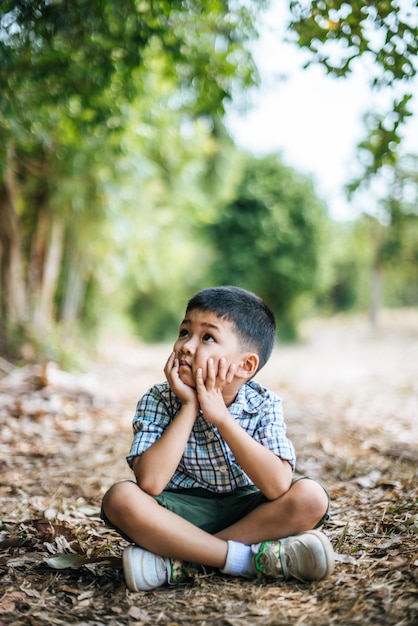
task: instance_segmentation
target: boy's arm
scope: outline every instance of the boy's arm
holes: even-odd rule
[[[198,412],[195,405],[183,404],[176,416],[158,440],[154,443],[143,453],[134,459],[133,469],[138,485],[146,492],[152,495],[159,495],[167,485],[174,473],[179,463]]]
[[[220,434],[225,440],[235,457],[236,461],[253,482],[269,500],[276,499],[285,493],[290,487],[292,478],[292,468],[289,462],[282,459],[273,452],[250,436],[226,409],[225,414],[217,417],[215,424]]]
[[[178,363],[173,354],[169,358],[165,367],[165,372],[170,386],[179,399],[182,405],[178,413],[158,440],[149,447],[146,451],[136,458],[133,464],[133,470],[138,484],[143,490],[151,495],[157,495],[161,493],[173,475],[180,461],[199,409],[196,391],[182,382],[178,374]]]
[[[288,461],[282,459],[269,449],[251,437],[240,425],[230,413],[225,404],[222,392],[228,373],[221,358],[217,369],[211,359],[208,363],[208,373],[206,382],[203,382],[202,371],[198,370],[196,377],[196,385],[200,406],[207,420],[214,424],[234,455],[237,462],[243,470],[268,499],[276,499],[285,493],[290,488],[292,477],[292,467]]]

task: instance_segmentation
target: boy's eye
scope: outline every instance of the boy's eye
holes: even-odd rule
[[[185,329],[180,329],[179,333],[179,337],[186,337],[188,335],[188,331]]]
[[[211,342],[215,341],[213,336],[211,334],[207,333],[203,336],[203,340],[206,341],[210,341],[208,342],[213,341]]]

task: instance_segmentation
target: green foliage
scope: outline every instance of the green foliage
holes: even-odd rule
[[[317,296],[317,303],[320,310],[329,313],[333,313],[343,310],[365,310],[370,304],[370,294],[372,282],[372,271],[386,273],[383,288],[383,301],[387,307],[418,306],[418,196],[417,157],[402,157],[395,167],[385,172],[388,178],[386,191],[380,200],[380,210],[376,215],[364,213],[355,223],[332,224],[332,234],[328,248],[327,270],[323,284]]]
[[[0,263],[0,327],[22,324],[35,327],[38,334],[58,320],[72,323],[90,311],[89,318],[94,319],[95,281],[108,295],[114,288],[108,275],[120,243],[113,234],[126,229],[128,221],[108,203],[110,189],[120,175],[119,161],[126,153],[126,130],[133,109],[140,112],[141,127],[151,134],[147,138],[140,133],[134,157],[143,164],[156,164],[152,176],[146,176],[153,200],[146,208],[141,190],[142,221],[148,218],[149,209],[159,211],[173,190],[175,176],[187,181],[192,161],[176,152],[177,145],[170,142],[177,132],[212,119],[223,112],[224,100],[230,97],[234,85],[244,88],[255,83],[257,74],[246,45],[255,35],[256,12],[265,5],[263,0],[240,4],[226,0],[215,0],[206,3],[160,0],[156,2],[129,0],[54,2],[47,0],[5,0],[0,10],[0,196],[17,226],[12,238],[0,224],[0,240],[12,253]],[[193,193],[180,211],[186,212],[199,194],[193,185]],[[11,294],[27,292],[13,308]],[[172,198],[176,210],[185,195]],[[193,151],[207,150],[208,141]]]
[[[377,208],[374,212],[370,210],[370,215],[380,222],[382,227],[379,234],[373,231],[374,245],[376,251],[374,256],[376,264],[384,266],[390,263],[401,263],[405,253],[411,247],[411,238],[415,239],[416,227],[418,216],[418,156],[410,155],[405,155],[392,167],[386,167],[381,171],[382,176],[377,181],[380,185],[380,196],[377,184],[374,192]],[[414,244],[418,244],[417,239]]]
[[[418,67],[418,27],[415,1],[382,0],[366,3],[362,0],[353,0],[349,3],[344,0],[292,0],[290,4],[292,15],[291,27],[296,34],[298,45],[312,52],[312,61],[321,64],[328,73],[337,77],[346,77],[361,60],[367,64],[372,88],[377,89],[389,87],[393,95],[392,106],[385,114],[373,112],[368,118],[369,137],[361,143],[360,148],[365,154],[366,162],[365,174],[368,178],[385,164],[393,164],[396,160],[399,145],[401,141],[400,131],[407,118],[411,115],[408,105],[411,98],[411,81],[416,76]]]
[[[0,125],[13,139],[27,132],[27,140],[48,142],[48,129],[59,129],[58,144],[65,144],[74,132],[82,140],[85,132],[110,133],[123,125],[125,103],[141,95],[141,76],[134,72],[139,68],[147,74],[147,50],[163,60],[165,71],[170,80],[183,89],[182,98],[175,106],[186,107],[194,114],[210,114],[222,110],[224,98],[229,97],[233,83],[246,87],[253,82],[255,70],[244,44],[257,33],[254,28],[254,12],[263,3],[255,1],[247,5],[230,7],[227,1],[204,3],[160,0],[156,2],[80,0],[62,3],[39,0],[27,1],[9,0],[3,3],[0,16]]]
[[[411,115],[412,81],[416,76],[418,68],[418,37],[417,4],[415,0],[382,0],[365,3],[361,0],[354,0],[349,3],[343,0],[293,0],[291,4],[292,20],[291,27],[296,35],[298,45],[310,51],[313,62],[320,63],[332,76],[345,77],[361,63],[368,69],[371,89],[380,91],[391,98],[391,105],[385,110],[378,108],[367,113],[365,119],[367,134],[358,147],[362,170],[359,176],[346,187],[350,198],[355,193],[358,202],[363,200],[366,214],[359,221],[356,237],[366,240],[368,253],[357,268],[348,257],[339,262],[339,278],[328,295],[336,306],[338,300],[346,306],[363,301],[363,288],[353,288],[354,276],[363,274],[362,267],[370,267],[371,319],[377,320],[381,279],[385,270],[384,298],[386,302],[405,304],[416,302],[416,259],[411,251],[417,248],[416,227],[416,208],[417,204],[416,181],[417,162],[405,169],[406,160],[411,157],[402,156],[402,131],[406,121]],[[411,196],[414,196],[415,209],[411,209]],[[355,247],[352,259],[358,259]]]
[[[117,300],[121,309],[132,322],[135,331],[143,340],[160,341],[173,336],[177,330],[180,315],[186,301],[206,280],[206,269],[209,252],[198,237],[198,228],[212,218],[229,178],[228,169],[224,170],[222,178],[217,181],[217,187],[208,187],[207,178],[211,175],[219,154],[229,153],[230,147],[214,138],[213,127],[207,118],[185,120],[180,111],[163,108],[154,109],[145,107],[145,113],[132,107],[128,113],[127,130],[122,143],[123,153],[116,166],[115,177],[107,186],[108,201],[113,210],[112,216],[114,249],[112,257],[113,265],[107,264],[106,271],[98,277],[107,296]],[[158,91],[164,95],[164,85],[155,72],[149,80],[159,82]],[[233,168],[233,157],[228,167]]]
[[[313,292],[320,275],[321,247],[327,222],[324,207],[313,191],[311,182],[280,163],[275,154],[259,159],[246,155],[241,166],[241,178],[234,197],[218,214],[216,219],[205,230],[213,248],[215,256],[212,266],[212,281],[222,284],[235,284],[254,291],[266,299],[277,315],[279,335],[286,340],[295,337],[298,315],[298,309],[302,296]]]
[[[346,188],[350,196],[359,189],[370,183],[370,180],[380,172],[385,167],[395,167],[399,157],[399,149],[402,139],[400,132],[400,128],[411,115],[408,105],[412,97],[411,94],[405,94],[400,99],[393,102],[392,111],[386,115],[382,116],[372,112],[367,113],[365,117],[366,126],[369,130],[368,135],[358,144],[359,154],[363,164],[363,169],[361,176],[351,182]]]
[[[123,256],[122,275],[114,277],[114,295],[132,320],[135,331],[143,340],[158,341],[171,339],[175,333],[186,302],[196,291],[211,284],[230,282],[252,289],[266,298],[279,314],[280,335],[286,338],[294,337],[302,299],[311,292],[322,271],[320,246],[327,222],[323,207],[313,191],[311,183],[282,165],[276,156],[260,159],[238,152],[217,124],[217,140],[207,126],[198,125],[183,134],[180,129],[168,137],[166,132],[157,133],[159,125],[152,122],[148,131],[142,127],[146,141],[160,145],[162,154],[144,151],[155,156],[153,161],[142,158],[138,163],[129,156],[128,144],[124,175],[126,199],[117,198],[118,187],[112,201],[119,207],[117,223],[121,227],[121,214],[126,217],[126,228],[119,231],[119,256]],[[166,164],[171,151],[168,143],[173,141],[181,168],[172,170]],[[135,137],[129,132],[129,148],[135,152]],[[138,116],[133,113],[132,128],[138,128]]]
[[[384,228],[380,222],[368,216],[364,216],[356,222],[333,222],[328,228],[326,260],[321,282],[315,293],[315,303],[318,311],[323,314],[330,315],[340,312],[359,311],[366,310],[369,302],[370,280],[369,268],[373,259],[373,239],[370,232],[372,223],[376,231],[373,236],[377,237]]]
[[[391,171],[391,180],[388,194],[381,201],[383,215],[388,224],[378,252],[380,260],[387,270],[387,278],[385,288],[385,300],[394,306],[405,305],[418,305],[418,161],[418,156],[408,155],[401,158],[395,167]]]
[[[314,60],[324,65],[329,72],[339,76],[345,76],[352,70],[354,61],[364,54],[369,54],[373,61],[375,71],[371,81],[376,85],[392,85],[398,81],[407,80],[413,77],[417,72],[416,59],[418,51],[418,26],[416,22],[416,5],[414,1],[380,0],[366,3],[361,0],[351,0],[350,4],[343,0],[293,0],[290,4],[293,19],[291,27],[298,34],[298,44],[302,47],[307,47],[314,55]],[[338,47],[332,44],[338,41]]]
[[[202,3],[189,0],[51,1],[4,0],[0,12],[0,209],[15,219],[16,231],[6,231],[7,219],[0,221],[0,326],[12,343],[28,335],[36,351],[49,344],[48,359],[71,353],[65,337],[75,335],[80,320],[87,335],[93,339],[103,323],[122,318],[145,340],[164,340],[173,336],[187,298],[207,284],[234,283],[261,293],[278,314],[280,337],[295,337],[298,317],[315,295],[332,310],[361,306],[364,300],[367,264],[384,263],[389,270],[388,297],[391,302],[413,303],[416,280],[416,163],[397,162],[400,129],[409,113],[409,93],[397,91],[394,111],[386,117],[371,117],[369,135],[362,144],[366,174],[396,172],[395,178],[389,178],[391,193],[381,202],[379,219],[366,216],[355,229],[335,235],[310,182],[283,165],[275,155],[259,159],[237,152],[222,124],[224,104],[238,85],[242,90],[255,83],[258,76],[246,44],[256,36],[256,17],[266,0],[212,0]],[[415,71],[416,32],[393,2],[368,4],[323,1],[310,4],[315,13],[298,12],[303,3],[294,3],[294,29],[300,33],[300,45],[309,47],[333,75],[345,75],[360,55],[376,56],[375,86],[406,84]],[[20,288],[26,293],[21,309],[8,306]],[[395,267],[401,268],[406,281],[395,278]],[[380,46],[376,37],[387,38]]]
[[[170,73],[188,92],[193,109],[209,113],[221,106],[223,98],[229,95],[232,79],[246,85],[251,84],[253,68],[248,51],[241,45],[254,35],[254,12],[262,3],[257,1],[247,5],[230,7],[227,1],[204,3],[160,0],[153,2],[85,0],[61,3],[44,0],[5,0],[0,16],[0,60],[1,110],[6,113],[6,119],[20,117],[32,125],[43,106],[62,105],[76,125],[91,128],[92,123],[107,124],[110,129],[122,123],[122,119],[111,119],[112,115],[120,115],[120,107],[128,99],[132,100],[139,93],[133,70],[144,65],[144,51],[153,46],[167,60]],[[24,104],[36,105],[29,111]],[[35,84],[42,88],[35,91]]]

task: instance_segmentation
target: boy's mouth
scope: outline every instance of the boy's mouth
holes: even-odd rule
[[[179,368],[178,370],[180,377],[185,383],[194,387],[194,377],[192,367],[190,363],[183,359],[179,359]]]

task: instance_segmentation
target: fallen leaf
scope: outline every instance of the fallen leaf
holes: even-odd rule
[[[110,567],[118,568],[122,567],[122,559],[119,557],[108,556],[98,557],[89,557],[82,555],[70,553],[72,554],[61,554],[57,556],[44,558],[44,562],[50,567],[54,569],[59,569],[78,568],[88,564],[108,563]]]
[[[359,564],[357,560],[353,557],[351,555],[335,553],[335,561],[337,562],[354,565],[358,566]]]
[[[75,554],[60,554],[60,555],[53,557],[44,558],[44,562],[50,567],[54,569],[59,569],[76,568],[80,567],[85,564],[89,560],[87,558],[81,555]]]
[[[373,488],[377,486],[381,478],[381,472],[377,470],[374,470],[365,476],[358,477],[354,480],[359,486],[365,489],[369,488]]]
[[[145,611],[139,607],[135,606],[131,606],[129,610],[128,614],[130,618],[134,619],[137,621],[143,621],[148,622],[150,619],[150,614]]]

